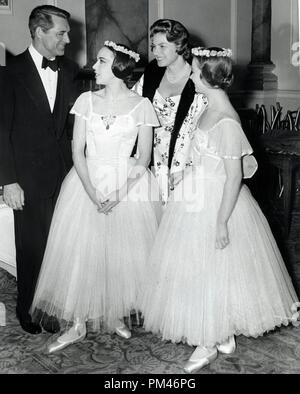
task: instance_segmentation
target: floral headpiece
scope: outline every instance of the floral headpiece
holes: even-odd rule
[[[232,56],[232,50],[230,49],[222,48],[222,50],[218,51],[214,50],[210,50],[204,47],[195,47],[197,48],[192,48],[192,54],[196,56],[217,57],[215,56],[222,57],[227,57],[231,58]]]
[[[104,45],[108,47],[112,47],[115,51],[120,52],[121,52],[128,55],[135,60],[136,64],[140,59],[140,55],[139,54],[120,45],[117,45],[115,42],[111,41],[106,41],[105,40]]]

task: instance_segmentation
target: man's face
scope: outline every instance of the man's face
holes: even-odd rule
[[[55,57],[64,55],[65,50],[65,46],[70,43],[69,35],[70,29],[69,23],[66,19],[53,15],[52,18],[54,25],[51,29],[45,32],[40,29],[40,42],[43,48],[46,57],[50,59]]]

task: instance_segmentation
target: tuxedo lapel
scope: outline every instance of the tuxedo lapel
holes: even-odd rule
[[[37,69],[31,56],[28,50],[24,54],[24,60],[23,64],[22,69],[19,74],[20,78],[20,82],[24,85],[26,89],[28,94],[37,107],[39,111],[45,112],[45,115],[51,115],[51,111],[49,103],[46,92],[44,88],[43,84]]]

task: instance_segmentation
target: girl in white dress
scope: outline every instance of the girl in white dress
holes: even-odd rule
[[[51,353],[84,338],[86,334],[86,321],[95,329],[102,327],[109,332],[114,332],[126,338],[130,338],[131,332],[124,324],[123,317],[130,317],[130,312],[135,309],[146,279],[146,263],[157,231],[159,216],[158,190],[154,178],[147,168],[151,159],[152,137],[152,128],[158,125],[156,114],[149,100],[138,95],[127,88],[125,81],[130,76],[139,57],[136,53],[121,45],[106,40],[104,47],[100,50],[94,67],[97,84],[106,86],[102,91],[83,93],[78,99],[71,111],[75,116],[73,143],[73,153],[74,165],[64,181],[54,214],[43,262],[31,310],[33,317],[41,315],[41,311],[50,316],[55,316],[65,327],[69,322],[73,325],[48,348]],[[138,155],[134,158],[130,157],[138,136]]]
[[[193,168],[184,169],[181,179],[177,177],[177,184],[163,217],[149,261],[149,281],[142,302],[145,329],[161,335],[163,339],[175,342],[183,341],[196,348],[185,367],[186,372],[198,370],[216,358],[217,351],[229,354],[235,351],[235,334],[256,337],[283,324],[287,325],[298,316],[295,312],[298,300],[287,271],[268,224],[257,203],[246,186],[241,184],[242,178],[251,177],[256,170],[257,164],[252,154],[252,150],[243,131],[237,114],[231,105],[225,90],[230,85],[232,78],[231,51],[220,48],[193,48],[192,78],[197,91],[205,94],[209,100],[207,109],[199,120],[192,146]]]

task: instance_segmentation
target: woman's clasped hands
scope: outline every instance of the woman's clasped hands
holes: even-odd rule
[[[119,202],[120,201],[112,200],[107,199],[106,201],[100,202],[97,209],[98,213],[102,213],[106,215],[107,215],[112,212],[112,210]]]
[[[116,191],[112,193],[107,196],[105,196],[94,189],[92,190],[94,191],[90,191],[89,196],[91,200],[95,205],[97,209],[98,213],[102,213],[106,215],[107,215],[112,212],[112,210],[120,201],[120,199],[118,191]]]
[[[97,204],[97,209],[98,213],[102,213],[106,215],[107,215],[112,212],[113,208],[117,205],[118,205],[121,200],[120,194],[118,190],[111,193],[107,196],[103,198],[100,199]]]

